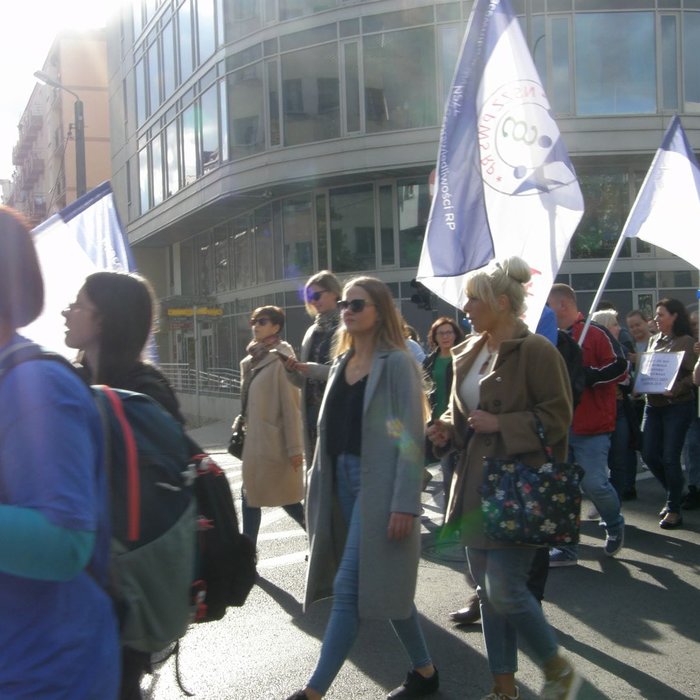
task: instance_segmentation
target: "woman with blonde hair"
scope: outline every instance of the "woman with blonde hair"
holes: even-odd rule
[[[467,300],[465,311],[475,331],[453,350],[455,377],[447,411],[427,429],[429,438],[442,450],[462,450],[448,510],[448,525],[456,526],[466,547],[469,569],[477,584],[486,649],[493,680],[493,691],[482,700],[512,700],[519,697],[514,675],[517,668],[517,636],[527,639],[546,677],[542,698],[560,700],[574,698],[581,681],[571,665],[560,655],[556,638],[527,582],[537,547],[506,545],[484,536],[480,491],[484,458],[506,458],[516,455],[530,467],[538,467],[546,460],[535,425],[541,424],[555,460],[562,461],[567,457],[567,436],[572,417],[572,401],[570,385],[564,360],[550,341],[529,331],[520,318],[524,310],[525,284],[530,280],[531,272],[525,260],[513,257],[470,274],[466,286]]]
[[[336,352],[320,412],[318,443],[310,475],[306,502],[310,549],[305,605],[333,594],[333,605],[316,669],[303,689],[290,696],[290,700],[316,700],[325,694],[345,661],[357,635],[361,618],[389,619],[413,664],[405,682],[389,694],[389,698],[422,697],[437,691],[439,679],[425,643],[414,603],[420,547],[421,484],[425,412],[419,367],[405,347],[401,323],[388,287],[378,279],[360,276],[346,284],[340,305],[342,321]]]
[[[332,343],[340,320],[337,302],[341,295],[341,286],[335,275],[326,269],[315,274],[307,280],[303,290],[305,306],[308,314],[315,320],[307,330],[302,341],[299,359],[291,357],[286,361],[287,377],[293,384],[301,389],[301,400],[302,420],[304,428],[304,447],[307,470],[311,465],[317,434],[317,426],[318,415],[332,359]]]

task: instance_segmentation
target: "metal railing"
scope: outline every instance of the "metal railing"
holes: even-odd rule
[[[198,371],[185,363],[160,363],[159,368],[176,391],[185,393],[224,394],[238,395],[240,391],[240,372],[235,369],[214,367]]]

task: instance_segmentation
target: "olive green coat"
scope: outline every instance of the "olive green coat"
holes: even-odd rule
[[[452,350],[454,371],[453,384],[448,409],[440,419],[452,426],[452,445],[462,450],[451,491],[448,512],[448,524],[459,529],[464,545],[477,548],[490,548],[502,546],[484,537],[479,488],[483,481],[483,457],[519,457],[528,465],[535,467],[545,463],[545,456],[535,429],[534,410],[543,425],[547,440],[557,461],[566,460],[568,448],[568,433],[572,418],[572,400],[570,382],[564,360],[554,345],[542,336],[530,333],[520,321],[514,340],[502,341],[494,370],[481,381],[479,409],[498,415],[500,433],[474,433],[466,443],[469,433],[467,422],[469,412],[477,407],[467,407],[459,395],[459,388],[485,342],[484,336],[473,334]]]

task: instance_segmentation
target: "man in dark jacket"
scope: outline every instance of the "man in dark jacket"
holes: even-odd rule
[[[628,364],[621,347],[604,327],[591,322],[582,344],[586,384],[580,402],[575,410],[569,438],[569,457],[580,464],[586,472],[581,485],[584,494],[591,500],[601,516],[601,524],[606,530],[604,553],[608,556],[615,556],[624,544],[624,519],[621,514],[619,497],[608,479],[608,457],[611,435],[615,427],[617,406],[616,401],[616,385],[628,372]],[[569,285],[555,284],[550,292],[548,303],[556,314],[559,328],[566,331],[578,342],[585,324],[585,319],[578,309],[575,292]],[[577,547],[569,547],[550,550],[550,566],[564,566],[577,564]]]

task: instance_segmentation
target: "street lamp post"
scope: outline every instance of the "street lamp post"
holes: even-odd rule
[[[76,192],[77,198],[81,197],[86,191],[86,169],[83,102],[76,93],[52,78],[43,71],[35,71],[34,76],[41,82],[52,87],[65,91],[75,97],[74,110],[75,143],[76,163]]]

